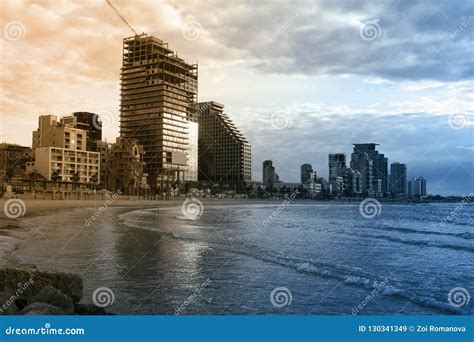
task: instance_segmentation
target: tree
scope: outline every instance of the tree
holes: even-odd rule
[[[61,177],[59,172],[58,170],[54,170],[51,175],[51,179],[53,182],[53,186],[56,186],[56,184]]]
[[[77,187],[77,183],[79,183],[80,179],[79,173],[78,172],[74,172],[73,176],[72,177],[73,186],[73,190]]]
[[[94,191],[98,180],[98,178],[96,174],[93,174],[90,178],[90,183],[94,184],[93,185],[93,186]]]

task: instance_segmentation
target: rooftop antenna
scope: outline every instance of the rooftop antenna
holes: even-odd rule
[[[107,4],[112,8],[125,24],[132,30],[136,37],[138,34],[133,28],[126,20],[117,9],[111,2],[110,0],[106,0]]]

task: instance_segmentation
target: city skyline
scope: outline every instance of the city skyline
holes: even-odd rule
[[[135,28],[163,39],[187,61],[199,60],[200,72],[199,101],[215,100],[224,103],[233,120],[253,145],[253,179],[258,181],[259,167],[264,160],[272,159],[283,181],[299,180],[299,165],[310,162],[321,176],[327,177],[327,154],[335,152],[349,154],[351,143],[377,141],[382,145],[390,163],[397,161],[409,164],[409,178],[422,175],[429,180],[431,192],[445,195],[472,192],[473,185],[472,67],[462,55],[469,45],[469,35],[473,27],[471,17],[465,17],[467,1],[453,8],[447,4],[412,4],[401,2],[368,6],[365,2],[343,5],[319,4],[306,12],[325,21],[335,14],[341,19],[325,30],[312,26],[306,28],[321,35],[320,41],[306,42],[329,48],[322,56],[300,48],[304,42],[298,32],[308,24],[308,15],[284,4],[267,9],[264,4],[255,4],[254,15],[248,16],[248,6],[220,7],[218,17],[209,3],[199,8],[185,2],[179,4],[144,2],[139,5],[140,10],[128,3],[116,2],[120,9]],[[2,26],[19,21],[20,37],[2,35],[2,124],[1,141],[30,145],[29,131],[33,131],[39,114],[67,115],[81,110],[104,115],[104,137],[113,142],[118,134],[118,81],[121,59],[121,40],[131,33],[104,2],[81,4],[71,2],[59,5],[50,3],[24,4],[2,3]],[[229,33],[227,37],[222,33],[244,18],[251,25],[259,23],[259,34],[245,42]],[[370,60],[383,56],[383,42],[400,52],[396,69],[389,66],[396,59],[389,59],[386,65],[371,66]],[[413,48],[414,41],[397,39],[396,32],[403,32],[405,39],[413,32],[430,37],[423,52]],[[364,40],[359,29],[366,20],[375,20],[378,36]],[[344,50],[330,45],[331,37],[339,32],[345,38],[355,41]],[[330,59],[331,55],[344,52],[358,60],[366,54],[367,61],[351,64],[348,58]],[[402,30],[395,19],[405,13],[414,26]],[[461,115],[461,122],[453,120],[453,114]],[[305,40],[316,35],[304,34]],[[449,65],[442,60],[449,55]],[[274,52],[284,57],[279,61]],[[454,51],[462,52],[454,59]],[[234,93],[236,87],[244,90]]]

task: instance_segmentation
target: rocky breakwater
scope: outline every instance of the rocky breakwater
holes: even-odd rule
[[[16,268],[0,268],[0,315],[103,315],[107,314],[103,308],[99,308],[92,304],[80,304],[83,294],[83,283],[81,277],[75,274],[69,273],[40,271],[34,265],[28,265]]]

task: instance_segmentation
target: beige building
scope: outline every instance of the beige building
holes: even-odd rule
[[[87,132],[73,127],[70,117],[66,117],[58,122],[57,117],[53,115],[39,116],[39,122],[38,129],[33,132],[33,139],[34,161],[27,164],[27,172],[31,173],[35,171],[48,180],[55,180],[64,182],[87,183],[98,183],[100,174],[100,154],[86,150],[87,142]]]
[[[126,195],[137,195],[148,189],[147,180],[147,175],[144,171],[143,155],[144,156],[143,146],[138,144],[138,139],[127,139],[120,137],[118,137],[115,144],[112,144],[107,155],[108,160],[106,161],[108,166],[107,171],[107,188],[114,192],[119,190]]]

